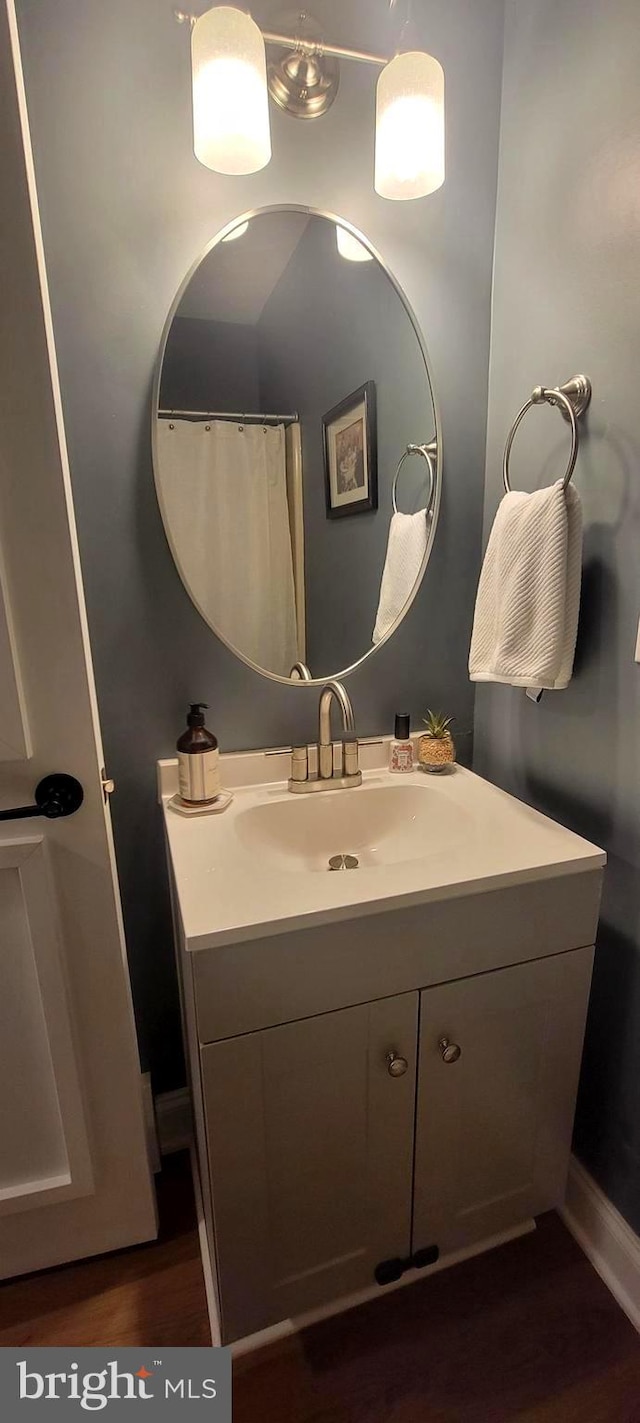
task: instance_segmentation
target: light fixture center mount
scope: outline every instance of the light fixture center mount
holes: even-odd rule
[[[327,112],[337,95],[339,84],[339,64],[336,58],[324,53],[320,28],[315,20],[307,14],[290,11],[277,18],[285,31],[295,37],[292,48],[278,55],[273,51],[268,67],[268,86],[270,95],[279,108],[293,117],[307,119],[318,117]]]

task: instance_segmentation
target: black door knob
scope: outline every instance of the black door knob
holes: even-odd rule
[[[45,777],[39,782],[35,792],[36,805],[40,814],[51,819],[61,818],[72,814],[79,809],[83,801],[83,788],[79,781],[72,776],[64,773],[55,773]]]

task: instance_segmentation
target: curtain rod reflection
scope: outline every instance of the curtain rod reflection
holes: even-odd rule
[[[297,412],[286,414],[270,414],[245,412],[239,413],[168,409],[158,409],[158,418],[188,418],[196,420],[225,420],[233,422],[248,423],[252,422],[261,423],[287,424],[298,423],[299,417]]]

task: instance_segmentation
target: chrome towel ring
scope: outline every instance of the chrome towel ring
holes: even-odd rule
[[[583,375],[578,375],[559,387],[549,388],[538,386],[533,390],[532,395],[518,413],[511,428],[505,447],[503,462],[503,480],[505,492],[511,492],[509,472],[509,459],[514,438],[517,430],[526,413],[535,405],[547,403],[558,407],[564,418],[571,426],[571,449],[568,463],[562,482],[564,491],[568,487],[575,467],[579,446],[578,419],[587,408],[591,399],[592,389],[590,379]]]
[[[402,455],[398,464],[392,487],[392,505],[394,514],[398,512],[396,495],[398,480],[404,462],[409,456],[419,455],[426,461],[429,472],[429,489],[427,503],[424,511],[427,516],[431,508],[435,489],[435,473],[434,462],[437,457],[437,440],[421,445],[411,443],[407,445],[406,449]]]

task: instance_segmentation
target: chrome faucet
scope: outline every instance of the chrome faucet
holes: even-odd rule
[[[331,681],[324,688],[321,694],[319,704],[318,743],[319,773],[321,779],[330,779],[333,775],[333,747],[331,735],[331,712],[333,700],[337,702],[342,714],[343,732],[353,731],[355,727],[355,720],[352,703],[343,684],[337,681]]]
[[[324,688],[321,694],[319,704],[319,745],[329,744],[331,740],[331,709],[333,698],[337,701],[342,713],[343,732],[355,730],[355,720],[353,708],[349,695],[343,684],[337,681],[330,681]]]
[[[317,746],[294,747],[292,754],[292,771],[288,789],[299,794],[311,791],[353,787],[361,784],[362,776],[359,766],[358,745],[355,729],[355,716],[350,698],[342,683],[332,680],[322,690],[319,703],[318,739]],[[334,699],[339,706],[342,716],[343,737],[340,742],[333,743],[331,733],[331,712]]]

